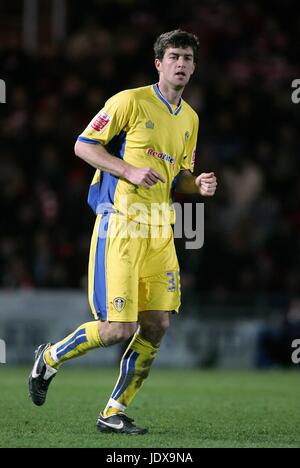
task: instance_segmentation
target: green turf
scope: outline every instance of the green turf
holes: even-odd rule
[[[107,448],[136,447],[166,448],[213,447],[300,447],[299,418],[299,381],[300,375],[298,371],[241,372],[215,371],[208,372],[187,370],[165,370],[153,369],[149,378],[128,412],[140,425],[148,426],[150,433],[144,436],[104,435],[96,432],[95,423],[98,412],[105,404],[114,384],[115,372],[106,369],[76,368],[63,368],[51,386],[46,405],[40,408],[34,407],[28,398],[27,383],[28,369],[0,366],[0,447],[103,447]]]

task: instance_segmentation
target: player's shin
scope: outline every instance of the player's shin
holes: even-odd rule
[[[120,365],[120,373],[119,378],[111,396],[103,412],[103,416],[106,417],[113,415],[119,412],[123,412],[135,396],[138,391],[147,377],[158,350],[158,347],[154,347],[151,343],[140,336],[137,331],[123,356]]]
[[[92,322],[88,322],[78,327],[76,330],[61,341],[53,345],[45,352],[44,359],[48,365],[56,369],[58,368],[60,364],[66,361],[82,355],[93,349],[104,346],[99,335],[99,324],[96,320]]]

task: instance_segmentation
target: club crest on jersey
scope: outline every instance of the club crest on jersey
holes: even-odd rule
[[[146,128],[153,129],[154,127],[154,123],[150,120],[149,119],[146,123]]]
[[[189,139],[190,135],[188,131],[186,131],[184,137],[185,137],[185,141],[187,141]]]
[[[105,112],[104,111],[100,111],[100,112],[91,123],[91,125],[90,126],[95,130],[99,132],[102,131],[111,120],[111,116],[110,116]]]
[[[120,312],[124,309],[126,302],[126,300],[120,297],[118,297],[113,300],[113,305],[115,309],[119,312]]]

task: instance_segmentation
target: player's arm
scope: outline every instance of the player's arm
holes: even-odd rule
[[[115,176],[125,179],[135,185],[140,185],[146,188],[149,188],[154,185],[159,181],[165,183],[164,179],[158,172],[151,168],[138,168],[121,159],[114,156],[109,153],[102,144],[90,144],[77,140],[75,144],[75,154],[96,169],[108,172]]]
[[[198,176],[193,176],[190,170],[184,170],[180,172],[180,176],[177,184],[175,188],[176,192],[194,194],[198,193],[203,196],[210,197],[214,195],[217,187],[217,180],[214,172],[208,173],[202,173]]]
[[[193,123],[193,130],[190,137],[186,140],[186,145],[181,164],[181,169],[178,176],[178,180],[174,188],[174,190],[182,193],[199,194],[205,197],[209,197],[214,196],[217,186],[217,180],[214,172],[206,173],[202,173],[195,177],[192,173],[194,169],[196,155],[197,139],[199,124],[199,120],[197,115],[194,111],[192,115]]]

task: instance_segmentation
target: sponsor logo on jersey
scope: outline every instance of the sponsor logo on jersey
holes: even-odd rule
[[[95,130],[99,132],[102,131],[111,120],[111,116],[109,116],[106,112],[102,111],[95,117],[95,118],[91,123],[91,127]]]
[[[175,161],[175,160],[172,156],[165,153],[160,152],[153,150],[155,149],[150,148],[147,150],[147,154],[154,157],[159,159],[164,160],[172,164],[173,165]]]
[[[120,312],[124,309],[126,302],[126,300],[121,297],[118,297],[113,300],[113,305],[115,309],[119,312]]]

